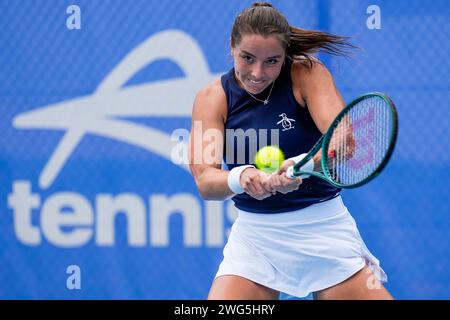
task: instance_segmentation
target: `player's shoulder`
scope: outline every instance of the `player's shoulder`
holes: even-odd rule
[[[291,74],[292,77],[294,94],[296,93],[296,97],[301,97],[300,101],[306,103],[307,98],[311,92],[317,92],[318,89],[323,88],[328,88],[332,85],[334,85],[334,80],[331,74],[325,65],[318,59],[314,59],[310,61],[304,60],[295,61],[293,64],[293,68]]]
[[[291,74],[293,79],[304,80],[302,81],[308,80],[312,80],[323,77],[332,77],[327,67],[318,58],[312,57],[311,59],[303,58],[294,60],[292,64]]]
[[[226,96],[223,88],[220,79],[217,79],[212,82],[206,85],[200,90],[198,92],[195,98],[194,107],[194,112],[206,113],[213,114],[217,114],[224,118],[226,117],[227,105]]]
[[[224,90],[221,84],[221,79],[217,79],[212,82],[206,85],[200,90],[199,91],[196,96],[196,100],[205,101],[216,101],[214,102],[226,101],[226,98]]]

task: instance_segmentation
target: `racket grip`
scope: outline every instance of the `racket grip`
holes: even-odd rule
[[[309,161],[301,167],[300,170],[309,171],[313,171],[314,169],[314,162],[312,158]],[[291,167],[288,167],[285,174],[288,178],[292,179],[296,178],[293,171],[293,166],[289,166]],[[296,164],[300,162],[307,154],[302,154],[298,156],[293,158],[290,158],[290,160],[293,160]],[[303,174],[299,176],[301,179],[305,179],[310,177],[311,176],[307,174]]]
[[[289,166],[291,167],[288,167],[285,174],[288,178],[293,179],[297,178],[296,177],[295,175],[294,177],[293,170],[293,166]],[[311,176],[307,174],[303,174],[299,176],[301,179],[305,179],[310,177]]]
[[[291,166],[287,168],[286,173],[285,173],[287,177],[291,179],[295,179],[295,177],[293,173],[293,166]]]

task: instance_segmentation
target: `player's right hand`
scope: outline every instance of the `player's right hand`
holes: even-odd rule
[[[284,161],[278,171],[271,174],[269,180],[270,188],[275,191],[284,194],[297,190],[302,182],[301,178],[297,177],[293,179],[286,177],[286,171],[290,166],[294,165],[294,161],[289,159]]]
[[[262,200],[272,195],[274,192],[270,186],[269,175],[255,168],[246,168],[241,174],[240,179],[240,183],[245,192],[254,198],[258,200]]]

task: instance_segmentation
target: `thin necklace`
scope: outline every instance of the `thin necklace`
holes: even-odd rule
[[[269,103],[269,99],[271,95],[273,87],[274,87],[275,80],[274,80],[271,87],[270,91],[266,99],[264,100],[262,100],[256,97],[252,94],[246,90],[244,89],[251,97],[260,102],[263,102],[264,105],[267,105]]]

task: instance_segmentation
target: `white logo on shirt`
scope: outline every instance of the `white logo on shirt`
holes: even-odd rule
[[[294,128],[294,127],[292,123],[296,121],[287,117],[286,113],[283,113],[278,116],[283,118],[281,120],[277,122],[278,125],[281,124],[283,128],[282,132],[283,131],[289,130]]]

